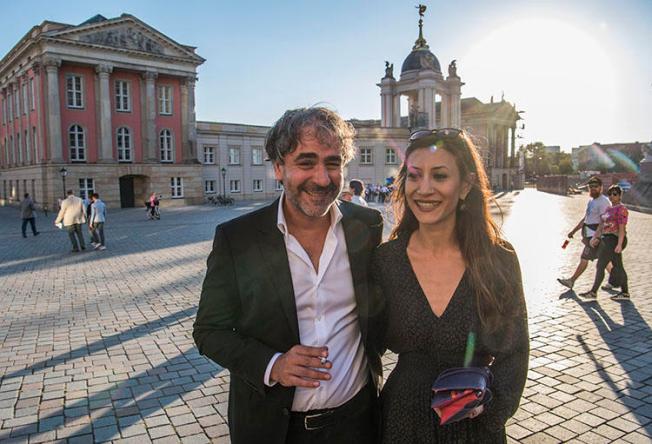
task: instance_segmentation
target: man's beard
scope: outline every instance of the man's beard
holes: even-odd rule
[[[297,189],[297,193],[287,193],[287,196],[293,205],[306,216],[313,217],[321,217],[325,215],[335,201],[339,192],[337,185],[331,181],[329,185],[324,187],[313,184],[301,185]],[[307,199],[300,199],[301,194],[307,195]]]

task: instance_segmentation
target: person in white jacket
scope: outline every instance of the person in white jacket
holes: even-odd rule
[[[103,228],[106,221],[106,207],[102,200],[100,200],[98,193],[94,193],[91,197],[92,202],[91,207],[91,213],[89,223],[92,235],[92,244],[96,250],[106,250],[104,232]]]
[[[61,203],[60,210],[55,221],[55,225],[62,223],[64,228],[68,233],[72,246],[72,252],[78,252],[86,249],[81,227],[86,220],[83,202],[79,197],[74,196],[73,191],[68,189],[66,198]],[[79,242],[76,242],[75,234]]]

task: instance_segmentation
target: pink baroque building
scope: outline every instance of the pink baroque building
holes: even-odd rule
[[[112,207],[139,206],[151,192],[163,195],[165,204],[185,204],[203,202],[202,165],[198,162],[195,114],[195,92],[196,70],[205,60],[196,54],[194,47],[180,44],[131,15],[125,14],[108,20],[99,14],[78,26],[47,21],[32,28],[0,61],[0,204],[18,202],[26,192],[31,194],[39,205],[53,209],[66,188],[84,196],[95,190]]]

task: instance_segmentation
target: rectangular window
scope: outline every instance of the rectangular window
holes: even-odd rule
[[[117,80],[115,83],[115,95],[116,111],[123,112],[127,112],[131,111],[130,100],[130,88],[129,82],[121,80]]]
[[[215,187],[216,181],[214,180],[207,180],[204,182],[205,186],[205,193],[207,194],[211,194],[216,192],[216,188]]]
[[[263,161],[263,148],[258,146],[254,146],[256,147],[252,147],[252,165],[262,165]]]
[[[229,159],[229,165],[239,165],[240,163],[240,147],[234,146],[229,146],[229,156],[228,161]]]
[[[396,152],[391,148],[386,148],[386,164],[395,164],[397,163],[397,159]]]
[[[34,149],[34,157],[35,163],[39,163],[40,156],[37,136],[37,132],[36,127],[32,127],[32,142]]]
[[[211,146],[204,146],[204,164],[215,164],[215,147]]]
[[[7,119],[6,102],[4,98],[2,99],[1,100],[1,105],[2,117],[2,121],[3,125],[6,125]]]
[[[8,120],[10,123],[13,119],[13,106],[12,95],[9,93],[7,96],[7,104],[8,110],[7,114],[8,116]]]
[[[363,165],[369,165],[373,163],[372,153],[372,149],[370,148],[360,148],[360,164]]]
[[[170,179],[171,193],[171,197],[174,198],[182,198],[183,196],[183,178],[179,177],[173,177]]]
[[[28,130],[24,130],[24,136],[26,151],[26,163],[29,164],[31,163],[31,147],[29,135]]]
[[[276,180],[275,183],[275,190],[278,191],[282,191],[283,189],[283,185],[282,181]]]
[[[262,192],[263,190],[263,180],[259,179],[254,179],[253,182],[253,191],[256,192]]]
[[[14,96],[15,100],[15,115],[17,119],[20,115],[20,91],[17,87],[15,90]]]
[[[172,86],[159,86],[159,113],[163,115],[171,115],[173,110],[172,93]]]
[[[29,79],[30,99],[30,104],[31,110],[35,110],[35,98],[34,79],[32,78]]]
[[[28,112],[29,100],[27,92],[27,83],[23,82],[22,85],[22,89],[23,109],[23,114],[27,115]]]
[[[23,159],[23,151],[21,143],[21,136],[19,132],[16,136],[16,142],[18,153],[18,163],[22,163]]]
[[[83,108],[82,76],[70,74],[66,76],[66,88],[67,108]]]
[[[230,192],[233,193],[239,193],[240,191],[240,180],[230,180]]]
[[[79,178],[79,191],[80,189],[79,195],[81,199],[89,198],[94,192],[94,180],[91,178]]]

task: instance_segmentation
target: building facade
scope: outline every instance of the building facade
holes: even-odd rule
[[[52,206],[64,193],[64,188],[72,189],[84,196],[93,191],[100,192],[109,206],[132,206],[150,191],[174,197],[180,203],[200,202],[203,196],[200,190],[201,165],[197,162],[194,93],[197,66],[205,61],[195,53],[195,48],[177,43],[129,14],[108,20],[99,15],[77,26],[46,21],[32,28],[0,62],[0,159],[3,202],[11,203],[20,200],[25,192],[32,194],[38,203]]]
[[[110,19],[98,15],[77,26],[46,21],[30,30],[0,62],[0,204],[16,204],[27,191],[39,205],[53,208],[68,188],[83,197],[97,191],[109,207],[139,207],[151,192],[163,196],[163,205],[197,204],[219,194],[238,199],[270,199],[283,191],[263,150],[268,127],[247,124],[195,121],[195,84],[197,67],[206,61],[195,53],[195,48],[175,41],[129,14]],[[482,153],[493,188],[502,189],[522,186],[522,174],[515,156],[515,135],[518,113],[509,102],[483,103],[475,98],[460,99],[462,83],[454,60],[449,64],[447,77],[443,77],[437,57],[431,53],[423,34],[422,17],[419,21],[419,38],[403,63],[399,80],[394,80],[393,65],[387,62],[380,84],[381,107],[379,120],[350,120],[356,129],[356,158],[345,168],[346,178],[359,178],[366,183],[383,184],[397,173],[402,161],[410,132],[418,128],[462,127],[471,135]],[[401,111],[400,98],[407,97],[408,109]]]

